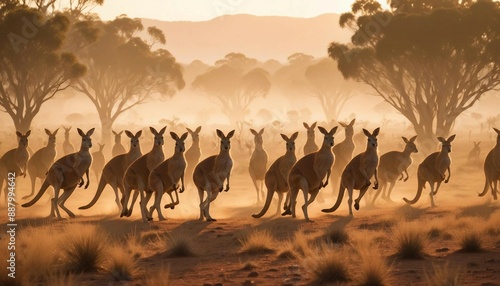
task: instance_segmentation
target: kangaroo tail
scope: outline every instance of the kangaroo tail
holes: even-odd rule
[[[409,204],[414,204],[418,201],[421,196],[423,189],[425,186],[425,181],[421,178],[419,176],[418,180],[418,184],[417,193],[414,199],[412,200],[408,200],[407,198],[403,198],[404,201]]]
[[[90,203],[84,206],[79,207],[79,209],[88,209],[92,207],[97,201],[100,197],[104,189],[107,184],[107,182],[103,176],[101,176],[96,193],[94,197]]]
[[[335,204],[335,205],[328,209],[322,209],[322,212],[329,213],[334,211],[337,210],[341,203],[345,192],[345,188],[341,182],[340,184],[338,196],[337,200]]]
[[[43,181],[41,188],[35,197],[30,201],[22,205],[22,207],[29,207],[36,203],[43,195],[46,191],[50,185],[47,178]]]
[[[266,201],[264,206],[260,213],[256,214],[252,214],[252,217],[255,218],[259,218],[263,216],[267,211],[269,208],[275,191],[274,186],[268,186],[271,184],[266,184],[266,185],[268,192],[267,191]]]
[[[486,176],[484,188],[482,192],[478,194],[479,197],[483,197],[487,192],[489,188],[489,182],[491,185],[491,180],[489,180],[488,176]]]

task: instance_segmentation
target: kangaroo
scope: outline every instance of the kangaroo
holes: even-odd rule
[[[451,142],[455,139],[455,135],[451,135],[447,140],[442,137],[438,137],[438,139],[442,144],[441,151],[433,153],[426,157],[422,163],[418,167],[417,175],[418,181],[418,185],[416,197],[411,201],[405,198],[402,199],[409,204],[415,204],[419,199],[426,182],[428,182],[431,190],[430,192],[431,206],[435,208],[434,195],[436,195],[442,182],[447,183],[451,176],[451,159],[448,154],[451,152]],[[448,176],[446,179],[445,174],[448,170]],[[434,184],[436,184],[436,187],[434,191]]]
[[[479,146],[481,142],[473,142],[474,146],[470,152],[468,154],[468,163],[471,164],[479,164],[480,162],[480,157],[481,151],[480,146]]]
[[[72,128],[71,126],[67,128],[63,126],[64,130],[65,130],[64,133],[65,139],[63,143],[63,149],[64,155],[66,155],[71,154],[75,152],[75,148],[71,142],[70,139],[70,133],[69,133]]]
[[[103,151],[104,146],[105,148],[105,144],[98,144],[99,148],[99,150],[95,152],[92,153],[93,161],[92,165],[92,169],[94,173],[97,180],[98,181],[99,181],[102,173],[103,168],[106,162],[105,157]]]
[[[253,129],[249,129],[254,136],[255,150],[252,152],[249,164],[249,173],[256,190],[257,196],[257,203],[259,203],[261,199],[261,194],[264,195],[263,187],[267,165],[268,156],[266,152],[263,148],[263,140],[262,136],[264,131],[264,127],[258,132]]]
[[[340,179],[341,174],[345,167],[350,161],[352,158],[355,147],[353,139],[354,132],[353,127],[355,120],[354,118],[349,124],[344,124],[346,123],[339,122],[340,125],[345,128],[345,139],[341,142],[337,144],[333,147],[333,153],[335,157],[335,160],[332,171],[334,178]]]
[[[137,159],[142,156],[142,154],[139,140],[142,134],[142,130],[138,131],[135,135],[126,129],[125,133],[130,139],[130,148],[128,153],[118,155],[112,158],[104,167],[102,171],[102,175],[100,178],[97,190],[95,195],[91,202],[84,206],[78,208],[81,209],[87,209],[91,207],[96,203],[108,183],[112,188],[115,194],[115,201],[117,205],[119,214],[121,212],[123,203],[124,195],[123,177],[128,166]],[[120,190],[121,196],[121,201],[117,191]]]
[[[78,185],[79,188],[84,185],[83,173],[86,175],[87,181],[84,188],[87,189],[90,183],[89,176],[89,169],[92,162],[92,157],[89,150],[92,146],[91,136],[94,132],[94,128],[90,129],[86,134],[78,128],[78,132],[82,139],[80,150],[77,152],[64,156],[56,161],[49,169],[46,177],[40,189],[35,197],[29,202],[22,205],[24,207],[29,207],[36,203],[51,185],[54,189],[54,197],[51,201],[51,208],[50,217],[57,216],[58,220],[62,218],[59,211],[59,206],[72,218],[76,217],[64,204],[74,191]],[[62,188],[63,192],[59,197],[59,193]]]
[[[192,142],[191,146],[185,151],[185,158],[187,163],[186,172],[185,171],[186,176],[191,177],[192,177],[193,172],[195,167],[198,163],[200,159],[201,155],[200,142],[199,132],[200,133],[202,127],[198,126],[194,131],[188,128],[186,128],[189,133],[190,137],[191,135]]]
[[[291,168],[296,163],[295,146],[295,141],[298,136],[298,132],[294,132],[289,139],[285,134],[281,134],[281,136],[286,143],[286,153],[275,161],[274,161],[265,175],[265,184],[268,192],[264,206],[260,213],[251,215],[255,218],[260,218],[266,213],[269,208],[275,192],[278,194],[278,206],[276,214],[277,216],[280,212],[280,208],[283,198],[283,194],[287,193],[287,198],[285,201],[285,205],[289,205],[289,195],[288,176]]]
[[[373,204],[382,190],[382,198],[387,201],[391,201],[390,196],[395,184],[398,179],[406,182],[409,177],[407,170],[412,163],[413,162],[411,156],[412,153],[418,153],[418,150],[414,142],[418,136],[412,136],[409,140],[405,137],[402,138],[406,145],[403,151],[391,151],[382,155],[381,154],[378,170],[380,187],[375,194],[371,203]],[[388,182],[390,185],[386,196],[386,191]],[[406,174],[406,179],[403,175]]]
[[[186,161],[184,156],[185,146],[184,142],[188,135],[187,131],[180,138],[175,132],[170,132],[171,137],[175,142],[174,154],[169,158],[154,168],[149,175],[149,189],[146,193],[145,203],[140,205],[145,207],[151,196],[154,192],[155,196],[154,205],[150,207],[148,220],[152,220],[152,215],[155,209],[158,213],[159,220],[165,220],[162,214],[160,205],[161,203],[162,195],[166,192],[170,197],[171,203],[164,206],[164,208],[169,208],[174,209],[175,205],[179,204],[178,189],[180,193],[183,193],[185,189],[184,180],[186,165]],[[171,192],[174,192],[176,197],[175,202]],[[180,190],[178,183],[180,179],[181,183]]]
[[[319,148],[317,144],[315,142],[315,129],[317,122],[314,122],[310,127],[307,123],[303,122],[303,126],[307,129],[307,139],[305,144],[303,148],[304,155],[307,155],[311,153],[316,152]]]
[[[34,195],[35,191],[35,187],[36,179],[39,178],[43,180],[46,176],[48,170],[53,163],[57,154],[56,147],[56,136],[59,128],[52,132],[49,131],[51,130],[45,129],[45,132],[48,136],[48,141],[46,146],[40,149],[34,153],[29,160],[27,167],[31,183],[31,191],[29,195],[23,197],[22,199],[26,199]]]
[[[341,204],[346,188],[349,196],[348,202],[349,208],[349,215],[353,217],[352,207],[353,189],[360,190],[359,196],[355,201],[354,208],[359,211],[359,203],[360,201],[371,184],[371,178],[374,177],[375,181],[373,189],[378,189],[378,182],[377,167],[379,162],[377,137],[380,129],[376,128],[371,134],[367,129],[363,129],[363,132],[368,139],[366,150],[353,158],[347,165],[342,173],[337,201],[333,207],[329,209],[324,209],[321,211],[328,213],[335,211]]]
[[[126,170],[123,178],[124,194],[121,216],[121,217],[125,216],[129,217],[132,213],[133,207],[139,193],[141,196],[141,204],[144,200],[145,191],[148,187],[148,180],[150,172],[153,169],[164,160],[164,156],[163,149],[164,139],[163,135],[166,129],[165,125],[159,132],[151,126],[150,130],[154,137],[154,143],[151,151],[134,161]],[[135,190],[131,205],[128,208],[128,203],[132,190]],[[141,208],[142,215],[143,219],[147,217],[146,209]]]
[[[18,147],[14,149],[7,151],[0,159],[0,191],[2,190],[4,181],[7,181],[8,175],[9,177],[12,172],[16,177],[21,176],[26,177],[27,167],[27,163],[29,159],[28,144],[28,138],[32,132],[29,130],[24,134],[17,131],[16,134],[18,138]],[[4,191],[4,196],[5,202],[7,202],[8,192],[8,182]]]
[[[500,130],[493,128],[497,134],[497,142],[495,146],[488,154],[485,160],[484,167],[485,179],[485,185],[482,193],[478,194],[481,197],[487,194],[488,188],[491,188],[493,199],[497,200],[498,187],[498,182],[500,179]]]
[[[119,155],[124,154],[127,152],[124,146],[122,145],[121,140],[121,136],[123,132],[123,130],[119,132],[112,131],[112,132],[114,136],[114,142],[115,142],[112,148],[112,157],[115,157]]]
[[[337,126],[328,131],[322,127],[317,127],[324,136],[324,140],[320,149],[316,152],[308,154],[296,162],[289,173],[288,179],[288,183],[290,190],[290,202],[285,211],[282,215],[286,215],[291,214],[294,219],[296,216],[295,210],[296,200],[300,189],[303,193],[305,203],[302,207],[304,215],[306,221],[311,221],[308,216],[308,205],[312,203],[318,194],[319,190],[327,186],[331,173],[331,169],[334,162],[334,156],[332,152],[332,148],[334,145],[334,135],[336,132],[338,127]],[[308,199],[309,193],[312,196]]]
[[[193,180],[196,187],[197,187],[200,200],[200,216],[199,220],[216,221],[209,213],[210,207],[210,203],[217,198],[219,192],[225,191],[228,192],[230,187],[230,176],[233,164],[233,163],[230,153],[230,139],[233,137],[235,130],[230,131],[226,137],[223,132],[218,129],[216,131],[217,135],[220,139],[220,150],[218,155],[214,155],[207,158],[200,162],[195,168],[193,174]],[[207,194],[205,201],[203,200],[205,191]],[[223,184],[227,180],[226,186],[224,190]]]

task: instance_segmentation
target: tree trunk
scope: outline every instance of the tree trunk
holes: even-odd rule
[[[99,142],[100,144],[104,144],[108,147],[104,150],[110,151],[112,148],[112,126],[114,122],[115,121],[111,119],[106,117],[100,117],[101,125],[101,136]]]
[[[29,130],[30,130],[33,119],[32,116],[24,116],[26,117],[22,117],[12,118],[16,131],[18,131],[24,134],[25,133]]]

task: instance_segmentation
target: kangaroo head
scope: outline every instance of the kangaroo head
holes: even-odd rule
[[[348,137],[352,137],[354,135],[354,131],[353,126],[355,122],[355,119],[354,119],[348,124],[340,122],[339,123],[341,126],[345,128],[345,136]]]
[[[92,147],[92,141],[91,136],[93,133],[95,129],[95,128],[90,129],[87,133],[85,133],[79,128],[77,128],[77,130],[79,134],[82,138],[82,148],[83,148],[87,149]]]
[[[98,143],[99,148],[99,152],[102,152],[104,147],[105,147],[105,144],[102,144]]]
[[[220,144],[220,150],[222,151],[226,150],[230,150],[230,138],[232,138],[234,134],[235,130],[230,131],[225,137],[224,133],[221,130],[217,129],[216,132],[218,137],[221,139]]]
[[[63,125],[63,127],[65,131],[64,136],[65,134],[65,138],[69,138],[70,134],[71,133],[69,133],[72,128],[72,126],[68,127],[64,127]]]
[[[479,146],[481,142],[481,141],[477,142],[473,142],[474,144],[474,149],[480,149],[480,146]]]
[[[284,141],[285,140],[286,142],[286,150],[289,151],[295,151],[295,140],[296,140],[298,136],[298,132],[296,132],[292,134],[290,138],[289,138],[285,135],[284,134],[280,134]]]
[[[500,130],[496,128],[493,128],[494,130],[497,134],[497,144],[500,144]]]
[[[19,146],[21,146],[27,148],[28,146],[28,138],[31,133],[31,131],[29,130],[24,134],[23,134],[20,132],[16,131],[16,134],[18,138],[18,142]]]
[[[414,142],[415,142],[416,138],[418,137],[415,135],[408,140],[406,137],[402,137],[403,141],[406,143],[405,150],[405,151],[409,151],[411,153],[418,153],[418,150]]]
[[[138,131],[135,135],[129,131],[127,130],[125,130],[125,134],[131,139],[130,142],[132,148],[136,148],[139,147],[139,139],[142,134],[142,130]]]
[[[332,147],[334,146],[334,136],[333,136],[336,132],[338,128],[338,126],[333,127],[329,132],[324,128],[320,126],[318,128],[320,132],[324,135],[324,140],[323,145],[329,146]]]
[[[253,129],[250,129],[251,132],[254,136],[254,142],[257,147],[257,145],[261,145],[263,144],[263,140],[262,136],[264,132],[264,128],[263,128],[258,132]]]
[[[452,151],[451,147],[451,143],[455,138],[456,135],[453,135],[448,138],[449,139],[444,139],[443,137],[439,137],[437,138],[442,144],[442,152],[445,152],[450,153]]]
[[[198,126],[194,131],[189,128],[186,128],[186,129],[189,133],[193,141],[195,141],[199,140],[199,134],[201,130],[202,127],[200,126]]]
[[[166,130],[166,126],[165,125],[158,133],[155,128],[151,127],[150,128],[151,133],[154,135],[154,145],[157,146],[162,146],[164,143],[164,139],[163,134],[164,134]]]
[[[170,134],[173,140],[175,140],[175,152],[177,153],[181,153],[185,151],[185,139],[187,138],[188,134],[187,132],[185,133],[180,137],[174,132],[170,132]]]
[[[364,129],[363,128],[363,133],[368,137],[367,148],[377,148],[378,146],[377,137],[379,133],[380,128],[378,127],[372,132],[374,133],[370,133],[368,130]]]
[[[114,139],[116,144],[120,144],[121,142],[121,136],[123,132],[123,130],[119,132],[116,132],[112,130],[112,132],[114,135]]]
[[[48,144],[51,145],[57,144],[56,143],[56,136],[59,129],[58,127],[54,132],[49,131],[51,130],[45,129],[44,129],[46,134],[49,136],[48,140]]]
[[[314,122],[310,127],[307,123],[303,122],[303,126],[307,129],[307,137],[309,138],[313,138],[313,140],[315,136],[315,132],[314,130],[316,126],[317,122]]]

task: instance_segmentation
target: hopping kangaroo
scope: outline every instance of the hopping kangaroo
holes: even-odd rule
[[[114,136],[114,142],[115,142],[112,148],[112,157],[115,157],[119,155],[123,154],[127,152],[124,146],[122,145],[121,140],[121,136],[123,132],[123,130],[119,132],[112,131],[112,132]]]
[[[141,196],[141,205],[144,200],[145,191],[148,187],[148,180],[150,172],[153,169],[164,160],[164,156],[163,149],[164,139],[163,135],[166,129],[165,125],[159,132],[151,126],[150,130],[154,137],[154,143],[151,151],[137,159],[127,168],[123,177],[124,194],[121,216],[130,216],[132,213],[133,207],[139,193]],[[130,207],[128,207],[128,202],[133,189],[135,190]],[[143,220],[148,217],[147,216],[146,210],[141,208],[141,212]]]
[[[30,129],[24,134],[16,132],[18,139],[18,147],[10,150],[5,153],[0,159],[0,193],[2,189],[4,180],[7,181],[6,187],[4,191],[4,196],[5,202],[7,202],[8,190],[8,177],[11,173],[16,177],[21,176],[26,177],[27,168],[27,164],[29,159],[28,144],[28,138],[31,133]]]
[[[106,163],[105,158],[103,151],[105,144],[100,144],[98,143],[99,148],[98,151],[92,153],[93,162],[91,168],[94,173],[97,180],[98,181],[99,181],[102,173],[103,168],[105,164]]]
[[[314,122],[310,127],[307,123],[303,122],[303,126],[307,129],[307,139],[305,144],[303,148],[304,156],[317,151],[319,148],[317,144],[315,142],[315,129],[317,122]]]
[[[455,135],[451,135],[447,140],[439,136],[438,139],[442,144],[441,151],[433,153],[426,157],[423,162],[419,165],[417,173],[418,181],[418,186],[417,193],[414,199],[410,201],[409,199],[403,198],[406,203],[410,204],[414,204],[418,201],[420,197],[426,182],[428,182],[430,186],[430,192],[431,206],[435,208],[434,195],[436,195],[442,182],[447,183],[451,176],[451,168],[450,170],[451,160],[449,154],[451,151],[451,142],[455,139]],[[448,170],[448,176],[446,179],[445,174]],[[434,184],[436,184],[436,187],[434,191]]]
[[[296,132],[289,138],[282,133],[281,136],[286,143],[286,153],[275,161],[274,161],[265,175],[265,183],[267,190],[267,197],[263,208],[260,213],[251,215],[255,218],[260,218],[266,213],[269,208],[275,192],[278,194],[278,205],[276,215],[280,214],[280,208],[283,198],[283,194],[287,193],[287,198],[284,205],[289,205],[289,187],[287,182],[289,173],[292,167],[296,163],[295,146],[295,141],[298,136],[298,132]]]
[[[354,131],[353,126],[355,122],[355,118],[348,124],[344,124],[346,123],[339,122],[340,125],[345,128],[345,139],[333,147],[333,152],[335,159],[334,164],[332,168],[332,178],[336,179],[336,181],[340,181],[341,174],[345,167],[350,161],[352,159],[355,146],[353,139]],[[332,189],[333,187],[337,184],[332,184]]]
[[[494,200],[497,200],[498,186],[498,182],[500,179],[500,130],[493,128],[497,134],[497,142],[495,146],[488,154],[485,160],[484,167],[485,179],[485,185],[482,193],[478,194],[481,197],[487,194],[488,188],[491,188],[491,192]]]
[[[69,133],[72,128],[71,126],[67,128],[63,126],[64,130],[64,135],[65,139],[63,142],[63,149],[64,155],[66,155],[71,154],[75,152],[75,148],[71,142],[70,139],[70,133]]]
[[[42,180],[46,177],[47,172],[54,161],[57,154],[56,147],[56,135],[59,129],[57,129],[53,132],[51,132],[47,129],[45,129],[45,132],[48,136],[48,141],[46,146],[41,148],[32,155],[28,162],[27,166],[30,179],[31,183],[31,191],[29,195],[23,197],[24,200],[32,196],[35,192],[35,187],[36,179],[39,178]]]
[[[197,187],[200,200],[200,216],[199,220],[215,221],[210,215],[210,203],[217,198],[219,192],[225,191],[229,191],[230,185],[230,176],[233,164],[233,163],[230,153],[230,139],[233,137],[235,130],[230,131],[226,137],[223,132],[217,129],[217,135],[220,139],[220,150],[218,155],[214,155],[207,158],[200,162],[195,168],[193,175],[193,180],[196,187]],[[207,198],[203,200],[205,191],[207,194]],[[223,185],[227,179],[226,187],[224,190]]]
[[[378,183],[377,168],[379,161],[378,153],[377,149],[378,145],[377,141],[377,137],[379,133],[379,128],[377,128],[371,133],[365,129],[362,129],[366,137],[368,137],[366,150],[353,158],[347,165],[342,173],[339,191],[337,200],[334,206],[329,209],[325,209],[321,210],[328,213],[337,210],[341,203],[346,189],[347,189],[349,197],[348,201],[349,209],[349,215],[353,216],[352,208],[353,196],[353,189],[360,190],[358,198],[353,202],[355,202],[354,206],[356,210],[359,210],[359,203],[362,198],[371,184],[371,179],[373,175],[375,179],[374,189],[378,189]]]
[[[414,142],[418,136],[414,136],[408,140],[406,137],[402,137],[402,138],[406,145],[403,151],[391,151],[382,155],[381,154],[378,171],[380,186],[373,198],[371,203],[373,204],[382,190],[382,198],[387,201],[391,201],[390,196],[395,184],[398,179],[406,182],[409,177],[407,170],[412,163],[411,153],[418,153],[418,150]],[[386,191],[388,182],[390,185],[386,195]],[[403,177],[405,173],[406,177]]]
[[[174,154],[169,158],[154,168],[149,175],[149,190],[146,191],[146,196],[144,204],[141,204],[141,207],[145,207],[152,194],[155,194],[154,204],[150,207],[148,220],[152,220],[152,216],[155,209],[158,213],[159,220],[165,220],[162,214],[160,205],[163,194],[166,193],[170,196],[171,202],[163,207],[174,209],[175,205],[179,204],[179,198],[177,190],[181,193],[183,193],[185,189],[184,181],[185,177],[186,161],[184,156],[185,146],[184,142],[189,133],[185,133],[179,138],[177,134],[173,132],[170,132],[171,137],[175,142]],[[174,192],[176,197],[175,202],[171,192]],[[180,179],[181,182],[180,189],[178,183]]]
[[[473,142],[474,146],[468,154],[468,163],[471,164],[480,164],[480,157],[481,151],[480,146],[479,146],[481,142]]]
[[[186,171],[185,174],[186,176],[191,178],[195,167],[198,163],[200,159],[201,155],[200,142],[200,138],[199,134],[201,130],[202,126],[198,126],[194,131],[188,128],[186,128],[189,133],[190,137],[191,135],[192,142],[191,146],[185,151],[185,159],[187,163]]]
[[[264,193],[263,186],[266,172],[268,156],[266,152],[263,148],[263,140],[262,136],[264,132],[264,127],[258,132],[253,129],[249,129],[254,136],[255,149],[252,154],[250,159],[249,166],[249,173],[256,190],[257,198],[257,202],[259,203],[261,199],[261,192],[263,197]]]
[[[29,202],[22,205],[24,207],[29,207],[36,203],[51,185],[54,189],[54,197],[51,201],[51,209],[50,216],[52,217],[57,216],[58,219],[62,219],[58,208],[61,207],[70,217],[74,218],[76,216],[63,205],[74,191],[78,185],[80,188],[84,183],[83,174],[85,173],[88,182],[85,185],[85,189],[89,186],[90,182],[89,177],[89,169],[92,162],[92,157],[89,150],[92,146],[92,141],[90,136],[94,133],[94,128],[90,129],[86,134],[78,128],[78,132],[82,139],[80,151],[67,155],[57,160],[49,169],[46,177],[37,195]],[[63,194],[59,197],[59,193],[62,188]]]
[[[130,148],[128,152],[114,157],[104,166],[99,182],[97,190],[95,195],[91,202],[88,204],[79,208],[80,209],[87,209],[93,206],[97,201],[101,195],[105,187],[109,184],[112,188],[115,194],[115,201],[118,207],[118,212],[121,213],[124,196],[123,177],[128,166],[142,155],[139,141],[142,131],[138,131],[135,135],[126,129],[125,133],[130,139]],[[121,200],[118,194],[119,189],[122,197]]]
[[[295,209],[296,199],[300,189],[303,193],[305,203],[302,207],[304,215],[306,221],[310,221],[308,214],[308,205],[312,203],[320,190],[328,185],[329,178],[331,174],[331,169],[334,162],[334,156],[332,152],[332,148],[334,144],[334,139],[333,135],[337,132],[337,126],[328,131],[322,127],[317,127],[324,136],[324,140],[321,148],[316,152],[307,155],[297,161],[290,171],[288,178],[288,183],[290,190],[290,202],[286,210],[283,215],[291,214],[295,219],[296,215]],[[307,197],[311,194],[310,198]]]

